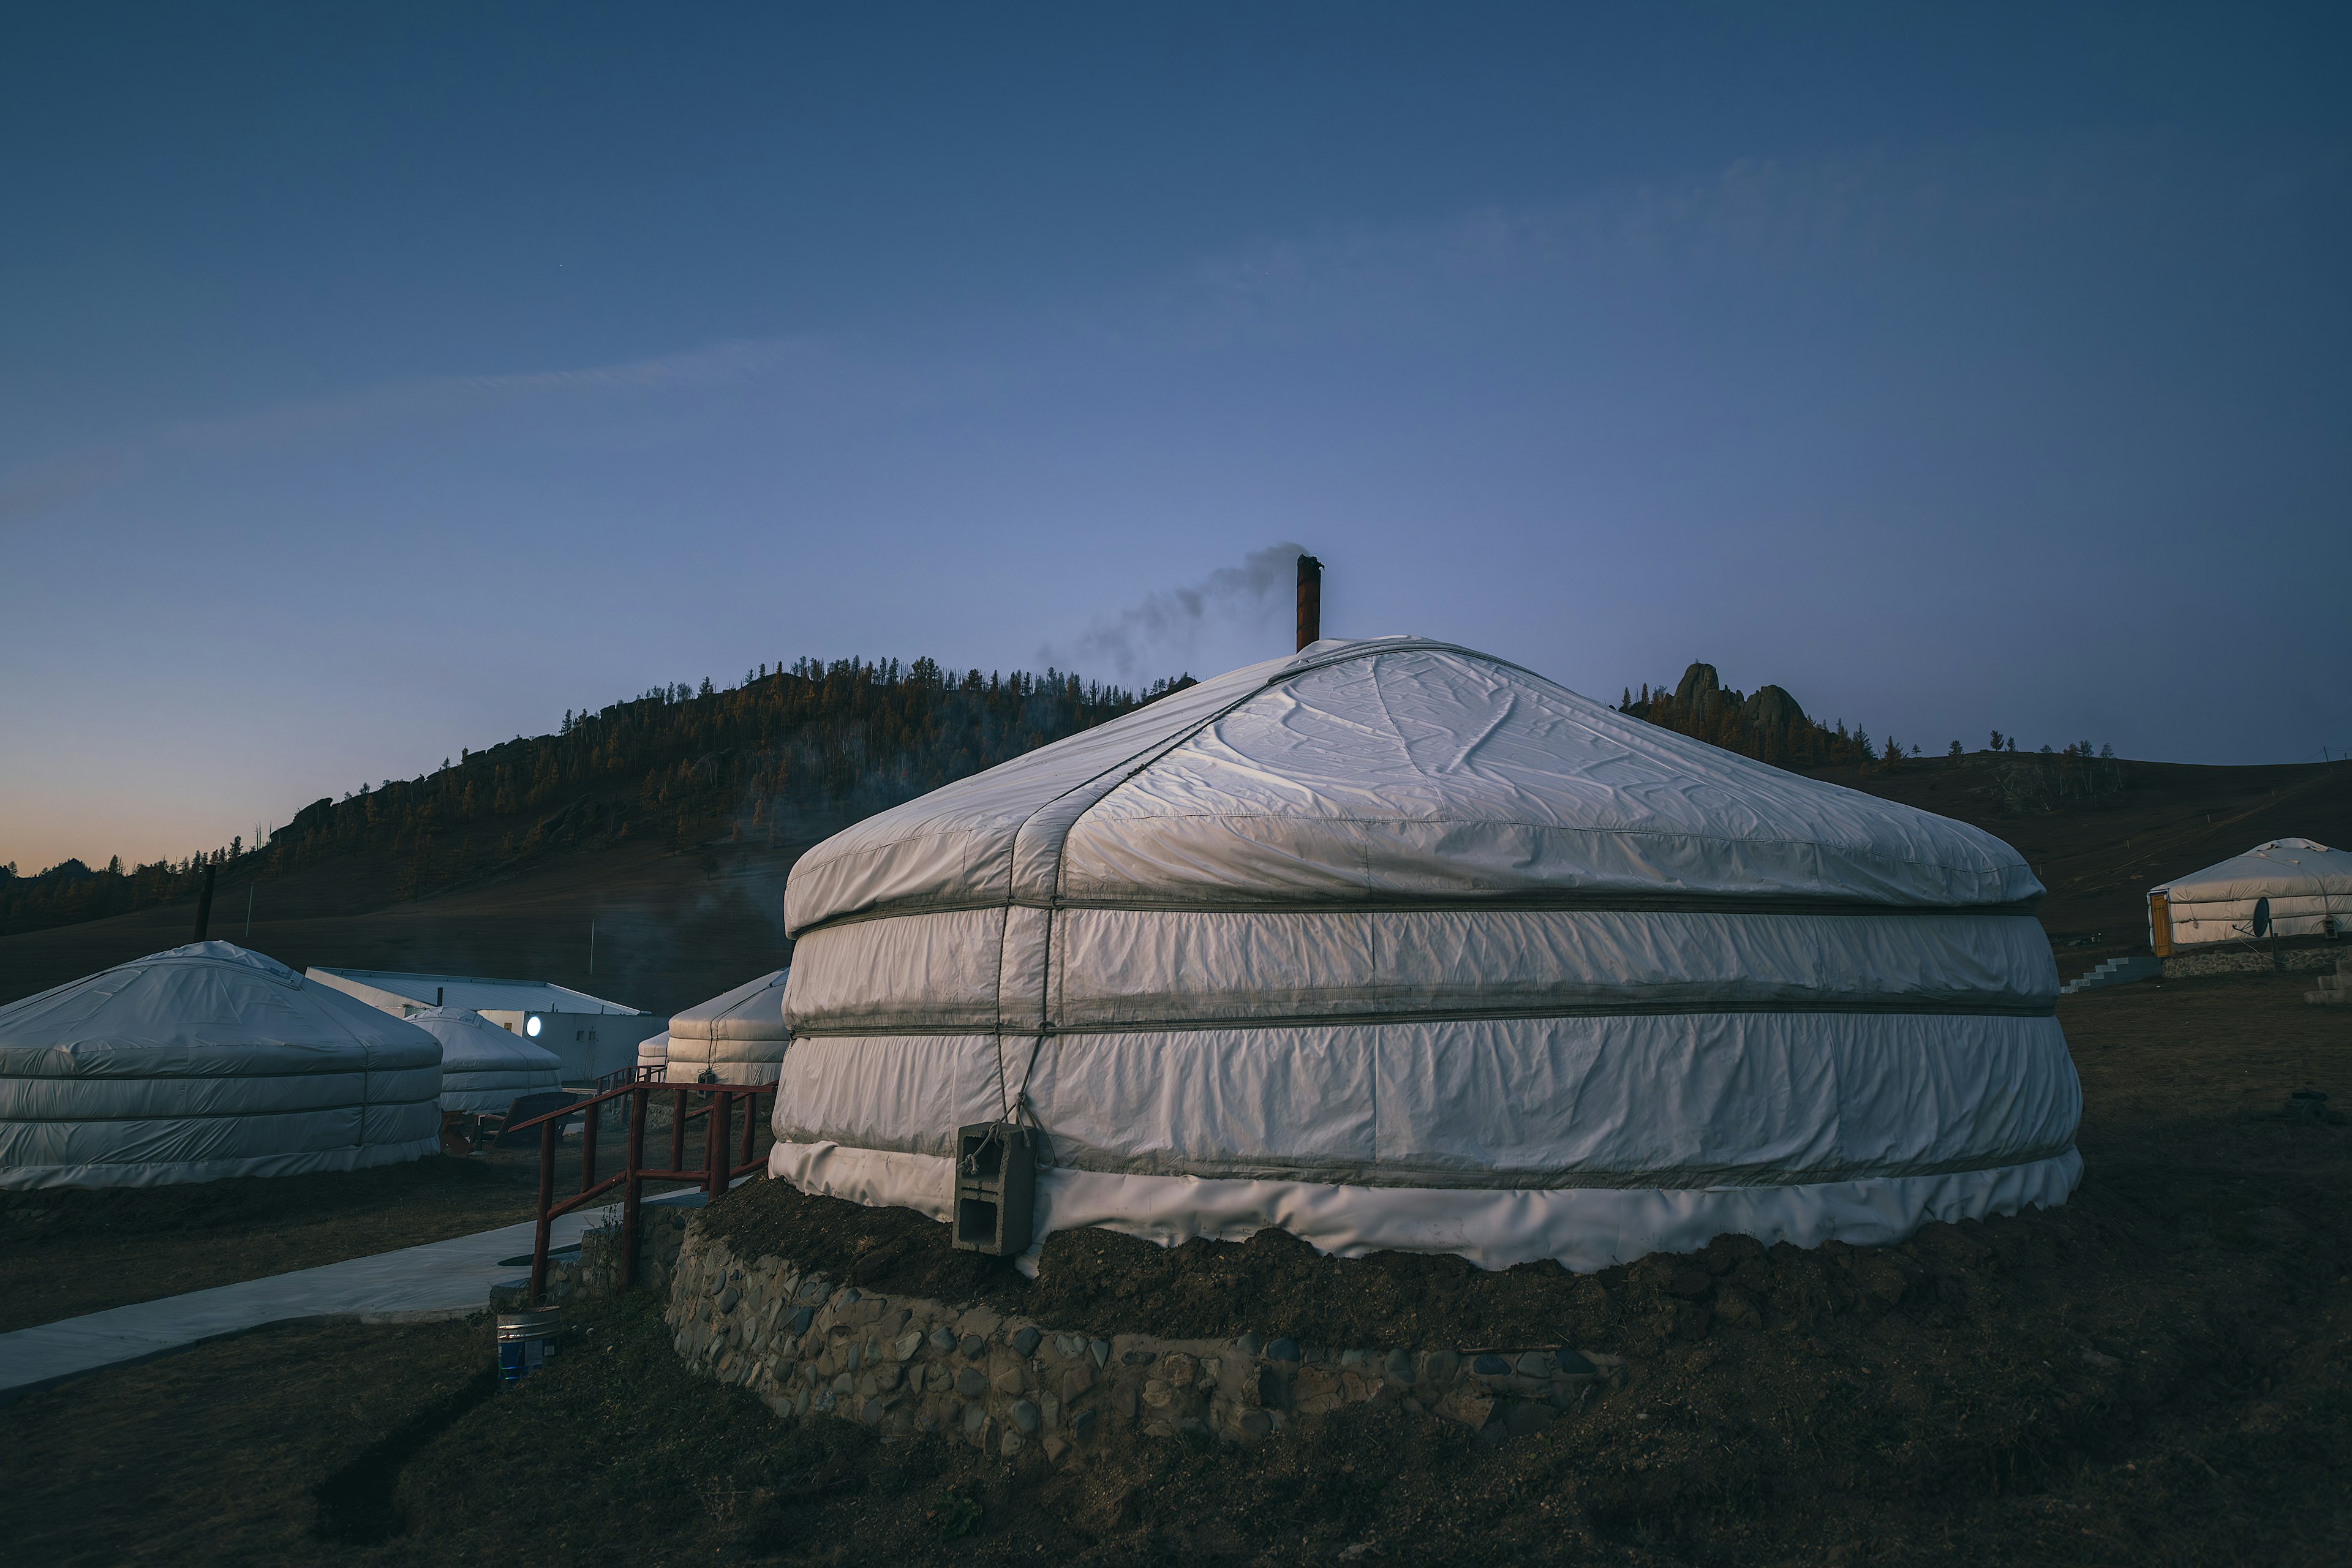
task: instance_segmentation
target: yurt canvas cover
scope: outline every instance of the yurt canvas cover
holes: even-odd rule
[[[364,1167],[415,1159],[437,1149],[441,1045],[430,1034],[234,944],[213,941],[158,953],[0,1007],[0,1188],[153,1184]]]
[[[2157,950],[2270,935],[2286,937],[2335,935],[2352,932],[2352,855],[2302,837],[2267,842],[2243,854],[2150,889],[2150,937]],[[2257,906],[2266,900],[2267,929],[2257,933]]]
[[[637,1047],[636,1064],[639,1068],[667,1068],[669,1037],[666,1030],[639,1042]]]
[[[719,1082],[748,1084],[774,1082],[791,1037],[782,1013],[788,969],[781,969],[757,978],[675,1016],[670,1022],[667,1079],[674,1083],[698,1081],[705,1070],[712,1072]]]
[[[486,1019],[471,1008],[446,1005],[409,1014],[406,1021],[432,1035],[442,1046],[442,1079],[438,1104],[445,1111],[504,1112],[520,1095],[561,1087],[563,1063],[556,1054]]]
[[[1343,1255],[1392,1247],[1459,1253],[1493,1268],[1545,1257],[1589,1268],[1739,1231],[1769,1240],[1887,1242],[1920,1224],[2063,1201],[2078,1178],[2079,1089],[2054,1015],[2055,965],[2032,908],[2042,889],[2014,850],[1976,828],[1743,759],[1623,715],[1500,659],[1423,638],[1332,642],[1222,677],[862,822],[811,850],[792,872],[785,903],[795,946],[771,1172],[809,1191],[948,1215],[957,1126],[1018,1116],[1044,1131],[1036,1232],[1100,1224],[1168,1242],[1278,1226]]]

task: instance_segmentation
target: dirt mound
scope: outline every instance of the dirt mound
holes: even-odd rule
[[[1813,1251],[1727,1234],[1695,1255],[1657,1255],[1585,1277],[1547,1261],[1491,1272],[1457,1257],[1385,1252],[1357,1260],[1328,1257],[1276,1228],[1238,1243],[1196,1240],[1173,1248],[1097,1228],[1055,1233],[1044,1244],[1034,1284],[1002,1261],[950,1249],[947,1226],[909,1210],[871,1208],[761,1181],[737,1190],[698,1222],[744,1259],[772,1253],[875,1292],[989,1304],[1058,1328],[1175,1338],[1221,1338],[1253,1331],[1319,1346],[1480,1348],[1569,1344],[1652,1355],[1671,1342],[1701,1341],[1714,1327],[1811,1329],[1842,1317],[1862,1324],[1890,1315],[1937,1321],[2011,1268],[2044,1266],[2059,1247],[2080,1245],[2089,1216],[2080,1209],[1929,1226],[1899,1247],[1877,1250],[1832,1241]]]

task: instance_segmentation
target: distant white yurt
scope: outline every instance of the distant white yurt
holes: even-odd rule
[[[0,1007],[0,1189],[151,1184],[360,1168],[412,1160],[436,1151],[442,1046],[431,1034],[230,942],[206,942],[149,956]]]
[[[2043,889],[2013,849],[1976,828],[1744,759],[1622,714],[1499,658],[1423,638],[1332,641],[1213,680],[862,822],[805,854],[790,876],[785,910],[795,946],[771,1173],[807,1191],[949,1216],[958,1126],[1017,1118],[1042,1132],[1034,1233],[1099,1225],[1171,1243],[1278,1226],[1335,1254],[1392,1248],[1460,1254],[1491,1268],[1549,1258],[1585,1269],[1741,1232],[1768,1241],[1888,1243],[1923,1224],[2063,1202],[2078,1180],[2079,1087],[2053,1009],[2058,976],[2032,907]]]
[[[2352,854],[2300,837],[2267,842],[2234,858],[2149,889],[2150,945],[2160,957],[2179,947],[2271,937],[2335,936],[2352,933]]]
[[[654,1076],[657,1079],[665,1079],[668,1056],[669,1036],[666,1030],[639,1042],[635,1059],[637,1068],[642,1071],[647,1068],[658,1069]]]
[[[430,1033],[442,1046],[442,1082],[438,1103],[443,1110],[504,1113],[520,1095],[561,1088],[563,1064],[556,1054],[482,1017],[471,1008],[446,1005],[410,1014],[406,1021]]]
[[[783,1020],[783,1000],[789,968],[765,974],[673,1016],[668,1033],[667,1082],[699,1082],[704,1072],[714,1073],[716,1081],[740,1084],[762,1084],[775,1081],[792,1036]]]

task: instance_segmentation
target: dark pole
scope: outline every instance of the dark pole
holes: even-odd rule
[[[206,939],[217,868],[209,864],[205,867],[200,889],[194,938],[194,942],[203,943]]]
[[[553,1199],[555,1145],[562,1120],[559,1115],[543,1122],[540,1158],[537,1215],[528,1305],[535,1309],[541,1305],[545,1285]]]
[[[729,1132],[731,1107],[730,1096],[722,1089],[713,1089],[707,1114],[705,1171],[707,1202],[715,1201],[729,1191]]]
[[[622,1229],[622,1255],[619,1266],[619,1285],[625,1289],[635,1285],[635,1267],[642,1183],[639,1173],[644,1164],[645,1131],[649,1105],[649,1089],[641,1082],[632,1088],[628,1101],[630,1107],[626,1142],[626,1157]]]
[[[1302,650],[1320,638],[1320,587],[1322,565],[1318,559],[1309,554],[1302,553],[1297,559],[1297,647]]]

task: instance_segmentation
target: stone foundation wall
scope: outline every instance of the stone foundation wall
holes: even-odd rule
[[[1491,1437],[1533,1431],[1626,1384],[1622,1358],[1561,1346],[1357,1348],[1299,1344],[1286,1339],[1176,1340],[1129,1334],[1104,1338],[1003,1316],[990,1308],[869,1295],[772,1256],[740,1261],[723,1244],[690,1231],[677,1254],[666,1315],[679,1355],[724,1382],[747,1386],[781,1416],[834,1415],[896,1436],[934,1430],[1007,1458],[1034,1446],[1050,1463],[1104,1444],[1189,1437],[1252,1446],[1279,1435],[1292,1419],[1355,1405],[1433,1412]]]
[[[2274,952],[2229,944],[2218,951],[2177,952],[2163,960],[2163,973],[2168,979],[2231,973],[2333,970],[2345,951],[2343,942],[2279,950]]]

